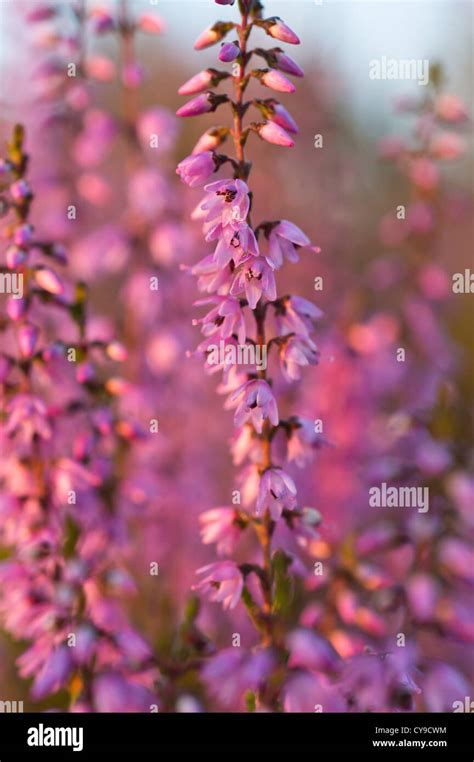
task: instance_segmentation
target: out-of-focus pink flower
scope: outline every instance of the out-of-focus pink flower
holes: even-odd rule
[[[262,516],[267,508],[272,518],[277,521],[281,516],[283,509],[293,510],[296,505],[296,495],[297,491],[293,480],[282,468],[269,468],[263,474],[260,481],[256,506],[256,512],[257,516]]]
[[[288,440],[287,449],[288,462],[295,462],[299,467],[303,467],[311,461],[315,449],[321,446],[325,440],[323,436],[315,431],[314,422],[306,418],[298,417],[297,423],[291,432],[291,435]]]
[[[291,147],[294,145],[294,141],[284,129],[275,122],[266,122],[268,123],[258,125],[257,130],[260,137],[268,143],[285,147]]]
[[[339,655],[331,644],[327,640],[308,629],[300,628],[291,632],[287,640],[289,652],[289,666],[324,672],[333,672],[340,666],[341,660]]]
[[[452,132],[444,132],[433,137],[430,144],[430,153],[434,158],[442,160],[452,160],[457,158],[463,154],[465,149],[465,144],[460,136]]]
[[[406,143],[400,136],[391,136],[385,137],[378,143],[378,151],[381,158],[389,160],[396,160],[406,149]]]
[[[84,64],[87,75],[91,78],[103,82],[109,82],[115,77],[115,65],[113,61],[104,56],[95,55],[93,56],[88,56]]]
[[[30,323],[26,323],[21,326],[18,332],[18,344],[20,352],[23,358],[27,359],[31,358],[35,351],[39,334],[37,327]]]
[[[120,712],[150,712],[151,706],[157,703],[155,696],[143,686],[132,682],[124,677],[116,673],[105,673],[94,678],[93,685],[93,692],[94,704],[99,712],[107,712],[111,713]]]
[[[267,382],[262,379],[251,379],[235,390],[230,397],[230,401],[236,404],[236,409],[234,421],[236,426],[240,426],[248,421],[252,422],[255,430],[261,434],[264,420],[268,419],[273,426],[277,426],[279,421],[277,405],[275,398],[271,389]]]
[[[60,646],[53,651],[35,678],[31,692],[34,699],[38,700],[43,698],[65,686],[73,666],[72,660],[71,649],[66,646]]]
[[[20,435],[21,439],[27,443],[31,443],[34,437],[37,436],[45,440],[51,439],[52,431],[48,418],[46,406],[42,400],[32,395],[20,394],[9,402],[7,408],[8,419],[5,428],[6,433],[11,436]]]
[[[147,13],[139,16],[137,20],[137,28],[144,32],[152,34],[161,34],[164,30],[164,23],[162,19],[154,14]]]
[[[45,291],[54,295],[62,294],[64,291],[64,287],[58,275],[52,270],[43,266],[35,271],[35,282]]]
[[[338,685],[333,685],[322,675],[317,676],[306,672],[299,672],[290,676],[283,689],[283,702],[285,712],[298,713],[304,712],[308,713],[317,711],[330,712],[347,712],[347,704]]]
[[[200,515],[199,519],[201,526],[201,534],[203,543],[206,544],[216,543],[218,555],[230,555],[233,551],[241,535],[241,529],[238,524],[238,517],[234,508],[226,507],[220,507],[205,512]]]
[[[287,93],[293,93],[296,89],[292,82],[285,77],[281,72],[275,69],[270,69],[263,72],[259,77],[262,84],[267,87],[278,92]]]
[[[267,649],[263,649],[250,653],[241,648],[232,648],[223,650],[208,660],[204,666],[202,674],[204,680],[212,694],[216,695],[225,706],[242,703],[247,691],[257,691],[270,675],[275,662],[273,654]]]
[[[224,609],[232,609],[236,607],[240,599],[242,593],[244,582],[243,577],[237,565],[231,561],[220,561],[203,567],[197,570],[197,574],[208,574],[203,580],[193,587],[193,589],[200,590],[209,595],[211,601],[216,602],[222,602]]]
[[[138,87],[144,82],[144,70],[141,64],[135,61],[129,63],[122,68],[121,75],[122,84],[127,88],[133,89]]]
[[[440,118],[448,122],[457,123],[465,121],[468,117],[468,112],[465,104],[458,96],[446,93],[442,93],[435,99],[435,111]]]
[[[430,191],[436,189],[439,183],[439,171],[436,165],[432,161],[422,156],[421,158],[415,159],[410,165],[408,172],[410,179],[415,185],[424,190]]]
[[[207,151],[202,153],[189,156],[179,163],[177,167],[176,172],[186,184],[192,187],[203,185],[216,170],[216,164],[213,152]]]

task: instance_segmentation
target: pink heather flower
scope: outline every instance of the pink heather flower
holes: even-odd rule
[[[73,665],[72,660],[72,649],[64,645],[54,649],[35,678],[31,692],[33,698],[36,700],[43,698],[65,686],[72,670]]]
[[[235,1],[236,0],[215,0],[216,3],[220,5],[233,5]]]
[[[194,98],[190,101],[179,108],[176,114],[181,117],[190,117],[200,115],[209,112],[213,110],[213,93],[209,91]]]
[[[129,680],[116,673],[104,673],[94,678],[93,685],[93,691],[94,705],[97,711],[106,713],[129,712],[149,712],[151,704],[156,704],[156,697],[144,686]]]
[[[290,27],[287,26],[280,17],[275,16],[265,21],[263,25],[266,31],[271,37],[290,44],[300,44],[300,40]]]
[[[424,157],[413,160],[410,166],[408,172],[411,181],[418,187],[424,190],[430,191],[436,189],[439,183],[439,172],[438,168],[431,160]]]
[[[302,297],[294,296],[290,296],[282,300],[278,306],[276,314],[279,334],[283,335],[294,333],[306,335],[313,330],[315,322],[320,319],[324,313],[310,301]]]
[[[259,649],[253,653],[241,648],[229,648],[221,651],[206,661],[202,673],[203,678],[210,692],[215,695],[222,704],[233,706],[243,702],[247,691],[258,691],[259,687],[264,684],[270,675],[275,665],[275,659],[273,653],[268,649]]]
[[[283,71],[288,74],[299,77],[304,77],[304,72],[298,64],[289,56],[279,49],[275,49],[271,51],[275,57],[276,61],[275,65],[279,69]]]
[[[457,96],[446,93],[438,96],[435,101],[435,109],[437,116],[447,122],[458,123],[464,121],[468,118],[468,112],[465,105],[461,99]]]
[[[255,258],[245,263],[234,279],[229,293],[234,296],[244,293],[251,309],[255,309],[256,305],[263,295],[270,301],[274,301],[277,295],[275,277],[272,269],[263,258]]]
[[[20,203],[27,198],[31,197],[31,189],[28,182],[23,179],[21,179],[12,184],[9,189],[11,196],[15,202]]]
[[[199,138],[192,151],[192,154],[195,154],[207,151],[213,151],[220,146],[224,139],[222,132],[219,132],[219,128],[212,128],[207,131]]]
[[[234,418],[234,424],[238,427],[247,422],[251,422],[258,433],[262,433],[263,423],[267,418],[273,426],[277,426],[279,422],[279,418],[277,404],[272,391],[268,383],[262,379],[252,379],[247,381],[236,389],[230,397],[230,402],[235,403],[236,407]]]
[[[30,445],[35,435],[47,441],[51,438],[52,433],[48,418],[46,406],[42,400],[32,395],[21,394],[14,397],[7,406],[8,419],[5,428],[6,433],[10,436],[20,435],[22,441]]]
[[[270,265],[277,269],[282,266],[285,257],[292,263],[298,262],[299,258],[295,246],[305,247],[310,245],[310,240],[296,225],[286,220],[281,220],[272,230],[269,237],[269,250],[266,258]]]
[[[144,70],[140,63],[136,62],[131,62],[122,68],[121,75],[121,79],[124,86],[132,89],[137,88],[144,82]]]
[[[215,24],[209,27],[202,32],[197,39],[194,45],[194,50],[202,50],[215,44],[221,40],[234,25],[232,23],[216,22]]]
[[[54,17],[57,13],[57,9],[54,5],[47,3],[39,3],[36,7],[29,11],[27,13],[25,17],[27,22],[33,23],[45,21],[50,19]]]
[[[281,516],[283,509],[293,510],[296,506],[296,497],[297,491],[293,479],[280,468],[270,468],[266,470],[261,478],[259,486],[256,507],[256,512],[257,516],[262,516],[267,508],[270,512],[270,516],[277,521]]]
[[[291,336],[282,343],[279,350],[279,354],[282,373],[286,380],[290,382],[301,379],[300,367],[311,364],[313,365],[317,364],[319,355],[316,345],[309,337]]]
[[[237,267],[243,260],[249,256],[259,257],[259,251],[258,244],[253,231],[251,227],[244,223],[236,229],[230,226],[226,226],[223,230],[219,238],[214,254],[215,260],[219,267],[225,267],[232,259]]]
[[[294,145],[294,141],[284,129],[274,122],[268,122],[264,124],[258,125],[257,130],[260,137],[268,143],[285,147],[291,147]]]
[[[205,299],[198,300],[195,305],[214,304],[218,305],[211,310],[200,320],[193,321],[194,324],[202,323],[202,333],[206,336],[211,336],[218,332],[223,339],[230,338],[233,334],[237,334],[238,340],[241,345],[245,344],[246,338],[246,328],[244,316],[238,300],[231,297],[221,296],[216,296]]]
[[[292,82],[285,77],[281,72],[275,69],[270,69],[266,71],[259,77],[262,84],[265,86],[278,92],[289,93],[293,93],[296,89]]]
[[[232,609],[236,607],[240,599],[242,593],[244,582],[243,577],[237,565],[231,561],[221,561],[199,568],[196,573],[208,575],[202,581],[192,588],[196,590],[200,590],[209,595],[211,601],[216,602],[222,602],[224,609]]]
[[[114,29],[115,27],[115,22],[111,14],[104,8],[94,8],[89,11],[93,29],[96,34],[103,34]]]
[[[26,313],[28,308],[28,303],[26,299],[20,298],[12,298],[14,297],[8,299],[6,309],[7,313],[11,320],[17,321],[23,318]]]
[[[296,713],[309,713],[314,712],[316,707],[322,707],[324,712],[347,712],[347,703],[337,685],[333,685],[324,675],[317,675],[301,671],[292,674],[285,684],[283,691],[283,704],[285,712]]]
[[[298,127],[294,119],[284,106],[273,99],[271,99],[265,102],[269,107],[269,113],[267,118],[288,132],[295,134],[298,134]]]
[[[214,73],[212,69],[205,69],[192,77],[188,80],[177,90],[180,95],[191,95],[203,92],[209,88],[212,84]]]
[[[320,672],[334,672],[340,664],[341,660],[338,654],[330,643],[326,639],[307,629],[299,628],[291,632],[288,638],[288,648],[290,653],[288,665],[292,668],[303,668]]]
[[[324,436],[314,431],[314,422],[310,419],[299,417],[297,421],[298,425],[292,429],[291,434],[287,444],[287,458],[289,463],[294,462],[297,466],[302,467],[306,466],[311,461],[315,449],[322,445],[325,441]]]
[[[115,77],[115,66],[114,62],[105,56],[94,55],[87,58],[84,65],[88,77],[103,82],[109,82]]]
[[[41,268],[36,270],[35,275],[35,281],[43,290],[51,294],[56,295],[62,294],[64,291],[64,287],[61,281],[54,271],[47,268]]]
[[[7,268],[14,269],[23,263],[26,259],[27,255],[27,251],[15,245],[10,245],[5,252]]]
[[[218,57],[220,61],[227,63],[234,61],[240,54],[240,50],[238,44],[233,42],[228,43],[223,43],[219,52]]]
[[[18,335],[18,343],[20,352],[23,358],[28,359],[32,357],[36,348],[39,333],[37,327],[26,322],[19,330]]]
[[[147,13],[139,16],[137,23],[137,28],[144,32],[155,34],[161,34],[164,30],[164,24],[161,18],[153,14]]]
[[[246,221],[250,207],[249,190],[247,184],[241,180],[226,179],[228,180],[219,180],[204,187],[204,189],[210,196],[200,205],[200,209],[206,212],[206,220],[209,222],[217,220],[223,226],[233,224],[238,224]]]
[[[33,239],[33,234],[34,230],[32,225],[28,223],[24,223],[16,228],[13,235],[13,243],[20,247],[28,245],[32,243]]]
[[[236,521],[238,517],[234,508],[226,507],[220,507],[207,511],[200,515],[199,519],[202,529],[201,528],[202,543],[207,544],[216,543],[217,551],[219,555],[230,555],[233,551],[240,537],[241,529]]]
[[[202,153],[188,156],[178,164],[176,172],[181,178],[181,180],[191,187],[195,187],[204,184],[208,179],[216,170],[216,164],[213,152],[208,151]]]
[[[197,285],[199,290],[211,293],[216,292],[220,294],[225,294],[229,292],[233,276],[232,271],[228,268],[222,269],[216,263],[213,255],[209,255],[203,259],[191,268],[191,273],[198,277]]]
[[[454,133],[444,132],[445,133],[439,134],[432,139],[429,149],[432,156],[437,159],[444,160],[452,160],[458,158],[465,151],[465,144],[461,137]]]

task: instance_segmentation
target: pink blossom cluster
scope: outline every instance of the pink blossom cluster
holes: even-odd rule
[[[153,699],[153,687],[156,674],[148,645],[127,621],[120,598],[134,590],[134,584],[122,561],[122,549],[127,540],[127,527],[117,510],[114,465],[119,447],[127,447],[129,422],[117,416],[114,401],[124,384],[115,371],[116,363],[125,360],[125,349],[118,341],[103,342],[94,336],[87,318],[87,292],[84,283],[75,284],[58,272],[68,263],[63,247],[38,238],[29,218],[33,192],[26,175],[28,157],[24,150],[23,129],[17,125],[1,168],[2,199],[5,206],[2,228],[7,271],[21,278],[23,294],[9,296],[2,320],[1,386],[2,440],[6,455],[0,471],[2,543],[10,550],[0,569],[2,584],[0,611],[4,628],[16,638],[31,642],[17,662],[22,677],[33,677],[32,696],[36,701],[65,689],[74,711],[148,708]]]

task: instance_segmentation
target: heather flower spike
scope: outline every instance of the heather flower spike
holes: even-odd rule
[[[254,27],[263,27],[272,38],[297,45],[299,38],[280,18],[262,19],[262,4],[253,0],[241,0],[239,24],[224,25],[221,21],[206,31],[195,46],[199,49],[218,41],[232,27],[237,40],[223,43],[218,56],[222,63],[234,62],[229,76],[233,86],[233,96],[221,96],[220,104],[231,107],[228,125],[212,128],[199,140],[191,156],[181,162],[177,170],[185,184],[199,186],[212,169],[213,150],[227,138],[233,138],[234,156],[219,155],[220,167],[227,161],[232,166],[234,174],[204,185],[205,195],[192,217],[202,222],[205,240],[213,245],[213,251],[190,270],[198,279],[198,289],[210,295],[195,304],[212,306],[203,318],[194,321],[205,337],[198,350],[204,354],[206,372],[224,371],[221,391],[228,394],[226,408],[233,409],[236,432],[232,447],[235,464],[243,467],[241,475],[242,508],[220,507],[206,511],[201,518],[203,543],[216,545],[218,554],[231,557],[198,570],[206,576],[195,588],[229,610],[242,602],[259,634],[261,646],[265,653],[265,669],[258,692],[259,707],[274,710],[280,703],[280,693],[269,689],[273,668],[283,656],[282,627],[278,613],[283,584],[289,584],[294,556],[273,541],[277,524],[291,529],[298,544],[316,536],[315,527],[320,518],[316,510],[299,506],[296,483],[288,472],[283,453],[272,444],[281,431],[288,442],[286,461],[305,466],[316,446],[316,436],[307,431],[307,422],[294,415],[291,425],[281,417],[277,395],[268,368],[268,354],[279,355],[283,380],[292,383],[300,377],[302,367],[318,362],[318,351],[310,336],[321,313],[316,306],[301,297],[278,296],[274,272],[286,262],[297,263],[300,248],[312,248],[309,238],[296,224],[284,219],[254,225],[251,220],[259,204],[249,188],[250,165],[246,158],[246,142],[256,136],[271,144],[291,148],[298,129],[295,120],[276,98],[245,100],[251,77],[278,93],[294,93],[295,87],[288,76],[303,76],[301,68],[279,48],[253,50],[268,63],[268,69],[250,69],[249,39]],[[252,531],[261,553],[258,562],[236,564],[231,558],[243,535]],[[177,111],[180,116],[196,116],[210,110],[220,97],[211,89]],[[225,78],[210,69],[191,78],[180,90],[184,94],[203,86],[218,87]],[[246,116],[251,106],[263,118],[259,123]],[[278,333],[272,335],[269,319],[272,312]],[[226,356],[213,358],[214,348],[220,346]],[[250,581],[260,587],[258,598],[251,591]],[[209,680],[214,671],[211,663],[204,670]],[[250,676],[242,687],[251,689]]]

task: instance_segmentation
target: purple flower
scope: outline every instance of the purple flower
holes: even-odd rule
[[[281,516],[283,509],[293,510],[296,506],[296,497],[297,491],[293,479],[280,468],[270,468],[265,471],[260,481],[258,492],[256,508],[256,514],[261,517],[267,508],[272,518],[277,521]]]
[[[18,332],[18,344],[20,352],[23,358],[28,359],[32,357],[35,351],[37,344],[39,333],[38,328],[32,324],[28,323],[24,323],[20,328]]]
[[[52,651],[52,652],[35,678],[32,689],[32,697],[37,700],[41,699],[57,691],[66,685],[73,667],[71,649],[66,646],[61,646]]]
[[[232,42],[228,43],[223,43],[219,52],[219,60],[223,62],[228,63],[234,61],[240,54],[240,50],[237,42]]]
[[[217,543],[217,551],[219,555],[230,555],[234,549],[240,537],[242,530],[238,523],[238,515],[234,508],[226,507],[220,507],[205,512],[200,515],[199,519],[201,526],[201,533],[203,544]]]
[[[237,388],[231,395],[230,401],[237,404],[234,419],[235,426],[240,426],[245,422],[250,421],[258,433],[262,433],[263,423],[267,418],[273,426],[278,426],[279,418],[276,400],[270,387],[266,381],[261,379],[252,379]]]
[[[302,668],[319,672],[334,672],[340,666],[341,660],[339,655],[329,641],[308,629],[300,628],[291,632],[288,638],[289,659],[288,663],[291,668]]]
[[[306,335],[313,330],[315,322],[323,316],[323,312],[310,301],[302,297],[294,296],[290,296],[280,301],[276,312],[277,318],[278,331],[280,335],[294,333]]]
[[[176,114],[181,117],[191,117],[214,111],[219,104],[227,100],[227,96],[216,96],[212,91],[208,91],[197,96],[190,101],[179,108]]]
[[[325,441],[324,436],[314,431],[314,422],[306,418],[298,417],[297,423],[291,432],[287,446],[287,457],[289,462],[295,462],[297,466],[302,467],[306,466],[311,461],[315,449],[321,446]]]
[[[250,207],[249,190],[247,184],[241,180],[226,179],[216,181],[204,187],[204,189],[209,196],[201,205],[200,209],[206,213],[205,218],[207,222],[216,222],[223,226],[233,224],[237,225],[247,220]]]
[[[304,77],[304,72],[298,64],[289,56],[279,49],[275,49],[271,51],[275,58],[275,67],[291,75],[299,77]]]
[[[182,181],[191,187],[195,187],[204,184],[207,180],[216,170],[216,164],[213,152],[208,151],[202,153],[189,156],[179,163],[176,172],[181,177]]]
[[[300,367],[317,364],[319,355],[317,348],[313,341],[307,336],[292,336],[283,341],[280,346],[279,353],[281,368],[283,375],[288,382],[299,380],[301,377]]]
[[[242,593],[244,582],[243,577],[237,565],[231,561],[222,561],[207,565],[197,570],[197,574],[208,574],[205,578],[193,588],[204,592],[209,595],[211,601],[216,602],[222,602],[224,609],[231,609],[235,608],[240,599]]]
[[[299,260],[295,246],[310,246],[310,239],[294,224],[286,220],[281,220],[272,230],[269,237],[269,251],[266,258],[270,265],[275,268],[281,267],[286,256],[289,262],[295,263]]]
[[[52,432],[48,417],[46,406],[42,400],[32,395],[24,394],[19,394],[8,403],[7,408],[8,417],[5,430],[8,435],[13,436],[19,434],[22,440],[30,444],[35,436],[39,437],[45,440],[49,440],[52,436]]]
[[[290,27],[287,26],[280,17],[276,16],[266,20],[263,24],[265,30],[271,37],[290,44],[300,44],[300,40]]]
[[[237,228],[230,226],[225,227],[220,234],[218,242],[214,254],[215,260],[219,267],[225,267],[232,259],[236,266],[251,256],[255,257],[259,256],[259,250],[255,235],[251,227],[244,223]]]
[[[257,130],[260,137],[268,143],[285,147],[291,147],[295,144],[293,140],[283,128],[274,122],[269,122],[257,126]]]
[[[285,77],[281,72],[275,69],[268,69],[262,73],[259,77],[260,80],[263,85],[278,92],[289,93],[295,92],[295,87],[292,82]]]
[[[193,321],[194,324],[202,324],[202,333],[206,336],[211,336],[217,333],[224,339],[230,338],[233,334],[237,334],[238,340],[241,345],[245,344],[246,338],[246,328],[245,321],[239,300],[225,296],[215,296],[206,299],[202,299],[195,302],[196,305],[213,304],[217,305],[205,315],[202,319]]]
[[[207,69],[198,73],[185,82],[178,90],[179,95],[193,95],[205,91],[212,85],[213,77],[213,69]]]
[[[254,309],[262,296],[264,296],[270,301],[276,300],[276,286],[274,274],[271,268],[263,258],[253,258],[243,265],[233,281],[230,293],[235,296],[244,292],[251,309]]]

